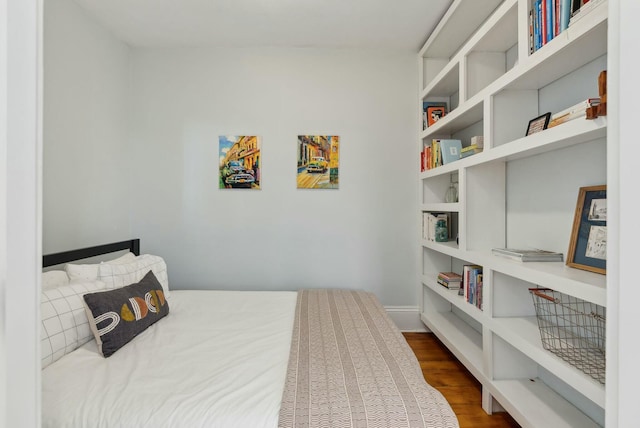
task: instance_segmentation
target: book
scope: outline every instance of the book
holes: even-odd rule
[[[442,161],[442,165],[444,165],[459,159],[461,158],[461,153],[462,145],[461,140],[455,139],[439,139],[438,141],[441,152]]]
[[[461,149],[461,158],[465,158],[474,154],[480,153],[483,151],[482,147],[478,147],[478,145],[474,144],[470,145]]]
[[[494,248],[491,252],[495,255],[524,262],[546,262],[563,261],[563,254],[561,253],[551,251],[535,249],[524,249],[502,248]]]
[[[438,278],[450,283],[457,282],[461,282],[463,277],[459,274],[454,272],[441,272],[438,274]]]
[[[568,28],[569,21],[571,14],[571,6],[572,0],[557,0],[560,1],[560,33]]]
[[[444,108],[446,114],[447,107],[447,103],[446,102],[424,101],[423,102],[423,109],[422,113],[423,123],[423,130],[427,129],[428,124],[428,120],[427,116],[429,107],[440,107]]]
[[[436,122],[446,115],[446,108],[441,106],[431,106],[427,108],[427,127],[434,125]]]
[[[599,105],[600,103],[600,98],[589,98],[578,103],[570,107],[556,113],[552,115],[549,124],[547,128],[553,127],[571,120],[583,117],[586,117],[586,113],[588,108]]]

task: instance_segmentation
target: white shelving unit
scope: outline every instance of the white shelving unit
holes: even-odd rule
[[[420,90],[419,95],[420,110],[424,101],[447,101],[449,108],[447,115],[420,133],[418,151],[438,138],[458,138],[467,146],[472,136],[484,135],[484,152],[420,173],[420,216],[427,212],[452,212],[457,220],[458,239],[446,243],[421,240],[421,319],[483,385],[482,407],[488,412],[505,409],[524,427],[596,427],[604,425],[605,386],[542,347],[530,287],[546,287],[606,307],[606,276],[568,267],[563,263],[522,263],[491,255],[493,247],[542,248],[567,253],[579,187],[606,184],[607,117],[590,120],[577,120],[525,137],[528,121],[548,111],[556,112],[587,98],[598,96],[598,73],[606,69],[608,6],[606,1],[533,54],[528,53],[528,15],[532,0],[455,0],[419,53]],[[438,271],[461,271],[464,264],[483,265],[483,310],[474,307],[454,290],[449,290],[436,283]],[[447,203],[444,197],[453,178],[457,178],[459,201]]]

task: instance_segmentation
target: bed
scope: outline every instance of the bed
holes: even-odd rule
[[[248,427],[458,427],[458,422],[449,404],[438,391],[426,383],[414,354],[373,293],[358,290],[304,289],[297,291],[268,291],[170,290],[165,262],[158,256],[139,254],[139,240],[135,240],[44,256],[43,266],[64,265],[64,269],[43,273],[43,311],[42,427]],[[131,310],[138,321],[167,310],[164,316],[151,323],[106,357],[108,341],[95,332],[112,319],[96,323],[91,301],[151,284],[146,293],[149,311]],[[76,260],[122,250],[126,254],[100,263],[80,263]]]

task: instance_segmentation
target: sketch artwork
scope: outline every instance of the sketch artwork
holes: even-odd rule
[[[606,199],[592,199],[590,209],[588,215],[588,221],[607,221],[607,210]]]
[[[585,256],[587,257],[599,259],[606,260],[606,251],[607,233],[606,226],[591,226],[590,228],[588,240],[586,248]]]

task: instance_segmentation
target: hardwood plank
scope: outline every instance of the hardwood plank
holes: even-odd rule
[[[494,413],[493,415],[487,415],[481,407],[481,385],[440,341],[432,333],[403,333],[408,343],[415,353],[427,382],[440,391],[450,403],[452,408],[456,414],[461,428],[520,428],[519,424],[505,412]]]

